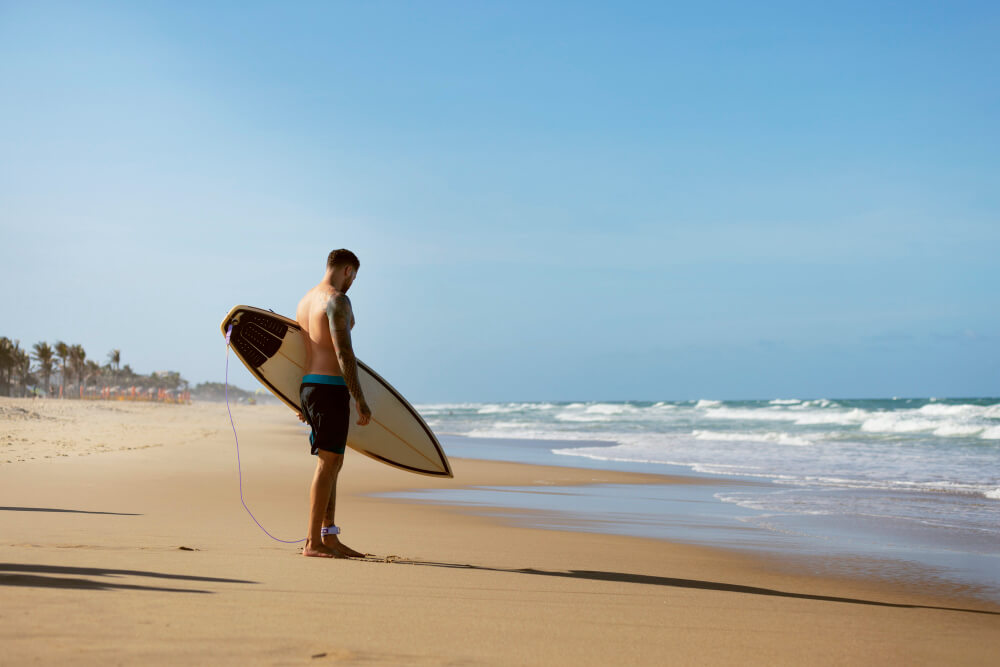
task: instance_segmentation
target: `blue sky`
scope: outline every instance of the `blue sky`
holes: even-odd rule
[[[78,3],[2,2],[0,6],[0,268],[4,281],[1,333],[29,345],[39,340],[79,342],[100,361],[115,346],[136,371],[175,369],[194,382],[222,380],[225,352],[217,324],[239,302],[292,314],[300,294],[320,280],[328,250],[348,246],[362,258],[362,270],[351,294],[357,311],[356,350],[413,401],[569,400],[1000,395],[1000,86],[999,11],[993,3],[584,3]],[[240,368],[233,380],[246,388],[256,382]]]

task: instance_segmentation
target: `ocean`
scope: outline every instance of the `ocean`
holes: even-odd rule
[[[991,588],[990,597],[1000,596],[1000,399],[915,398],[810,400],[789,398],[757,401],[561,402],[428,404],[415,406],[453,456],[688,475],[747,483],[681,491],[664,489],[635,495],[640,500],[630,501],[628,489],[592,489],[586,493],[553,490],[550,498],[534,492],[518,499],[514,489],[467,489],[435,494],[437,500],[475,505],[500,502],[509,507],[550,509],[579,516],[584,506],[596,525],[614,526],[614,531],[645,536],[688,539],[721,546],[747,532],[738,529],[753,526],[762,539],[743,541],[758,545],[795,543],[815,553],[888,557],[914,563],[948,579]],[[693,539],[683,515],[692,508],[715,529]],[[677,493],[700,494],[697,504],[678,504]],[[577,498],[561,508],[567,494]]]

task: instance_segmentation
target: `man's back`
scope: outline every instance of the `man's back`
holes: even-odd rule
[[[350,308],[350,303],[346,296],[327,284],[322,283],[309,290],[299,303],[296,312],[296,319],[305,334],[306,346],[306,374],[344,375],[338,360],[331,333],[328,312],[332,301],[346,301],[347,308]],[[353,315],[349,319],[353,328]]]

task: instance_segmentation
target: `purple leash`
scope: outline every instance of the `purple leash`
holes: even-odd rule
[[[232,416],[228,396],[228,374],[230,341],[233,325],[229,324],[226,334],[227,353],[226,358],[225,391],[226,404],[236,443],[236,448],[239,478],[240,500],[245,510],[262,531],[274,540],[288,544],[294,544],[305,542],[307,538],[292,541],[279,539],[267,531],[254,516],[245,502],[242,487],[242,477],[238,438]]]

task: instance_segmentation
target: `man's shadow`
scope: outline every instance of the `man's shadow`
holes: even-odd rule
[[[47,565],[37,564],[0,563],[0,586],[13,586],[74,589],[107,591],[112,590],[134,590],[185,593],[209,594],[213,591],[187,588],[173,588],[121,583],[109,580],[125,576],[132,576],[185,581],[253,584],[258,582],[243,580],[162,573],[149,571]],[[106,578],[101,581],[83,578],[45,575],[77,575]]]
[[[905,609],[925,609],[1000,616],[1000,612],[975,609],[922,605],[885,602],[873,600],[791,592],[765,588],[717,582],[627,573],[589,570],[548,571],[531,568],[512,569],[496,568],[466,564],[400,559],[378,559],[369,562],[385,562],[395,564],[498,572],[528,575],[639,584],[675,588],[693,589],[821,601]]]
[[[141,514],[131,513],[108,512],[98,511],[91,511],[68,509],[50,508],[28,507],[16,507],[0,506],[0,511],[34,512],[57,513],[91,514],[100,515],[129,516],[142,516]]]

